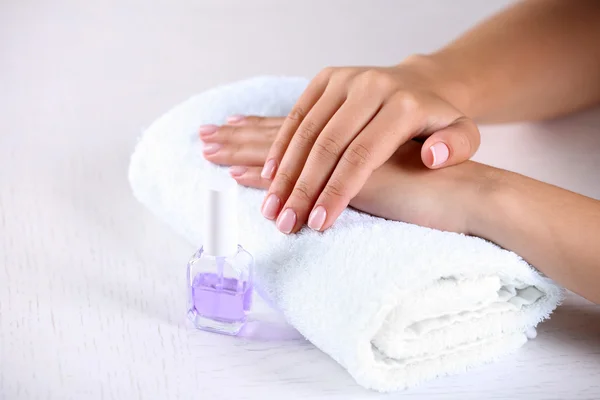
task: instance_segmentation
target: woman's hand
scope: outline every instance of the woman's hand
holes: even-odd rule
[[[269,151],[261,176],[272,181],[262,207],[262,213],[266,218],[277,219],[277,226],[284,233],[297,232],[307,221],[310,228],[321,231],[328,228],[360,190],[371,174],[388,160],[400,146],[413,138],[426,138],[420,154],[423,164],[430,168],[435,169],[463,162],[475,152],[479,144],[479,134],[476,124],[446,99],[432,89],[434,85],[427,74],[432,72],[408,62],[392,68],[327,68],[311,82],[281,126]]]
[[[356,196],[349,202],[350,206],[376,216],[438,229],[463,233],[468,233],[468,216],[469,204],[474,200],[472,185],[477,175],[475,171],[483,166],[471,161],[452,168],[435,171],[424,166],[421,160],[420,144],[415,141],[410,141],[398,149],[390,159],[372,173]],[[260,175],[270,147],[283,120],[282,118],[269,118],[249,117],[241,124],[202,127],[200,135],[205,144],[205,159],[220,165],[230,165],[230,174],[241,185],[257,188],[268,189],[271,182]]]

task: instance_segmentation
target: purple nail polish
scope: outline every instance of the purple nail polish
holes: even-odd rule
[[[237,222],[235,194],[236,188],[224,191],[207,190],[206,207],[203,235],[203,245],[194,255],[188,263],[187,269],[188,291],[188,317],[196,328],[212,332],[236,336],[246,324],[248,314],[252,306],[254,261],[252,256],[237,243]]]

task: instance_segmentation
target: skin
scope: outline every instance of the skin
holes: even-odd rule
[[[596,244],[600,233],[600,202],[524,176],[467,160],[480,144],[475,122],[503,122],[552,118],[600,104],[600,4],[594,0],[532,0],[517,4],[477,26],[436,53],[410,57],[394,68],[330,69],[316,78],[299,101],[301,112],[297,109],[285,118],[232,117],[225,126],[201,126],[200,137],[206,143],[205,156],[209,161],[231,166],[231,174],[240,184],[267,189],[267,198],[274,193],[279,199],[275,215],[280,229],[285,233],[298,231],[318,205],[325,208],[325,217],[317,230],[327,229],[347,205],[378,216],[448,231],[460,232],[485,238],[519,254],[542,272],[567,288],[600,305],[600,247]],[[449,148],[447,161],[434,165],[431,146],[442,142]],[[293,226],[289,229],[290,214],[288,208],[294,211]],[[275,170],[268,165],[275,159]]]
[[[262,177],[272,179],[262,210],[266,218],[273,219],[283,233],[295,233],[305,224],[318,231],[329,228],[373,172],[389,158],[400,145],[415,137],[425,138],[420,155],[425,166],[435,169],[455,165],[471,157],[479,145],[479,134],[475,122],[502,122],[551,118],[585,108],[598,102],[600,95],[600,6],[596,0],[533,0],[520,3],[477,26],[434,54],[412,56],[392,67],[358,67],[326,68],[314,78],[282,125],[268,153]]]

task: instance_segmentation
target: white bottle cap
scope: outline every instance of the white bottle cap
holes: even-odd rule
[[[219,257],[232,256],[237,252],[238,240],[237,199],[237,183],[231,184],[221,184],[220,187],[208,187],[204,189],[204,196],[203,203],[204,207],[203,236],[203,250],[208,255]]]

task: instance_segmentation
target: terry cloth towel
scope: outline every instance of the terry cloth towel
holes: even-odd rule
[[[562,290],[516,255],[482,239],[376,218],[348,208],[326,233],[317,233],[306,228],[296,235],[283,235],[259,211],[264,192],[247,188],[239,188],[239,241],[255,256],[257,285],[268,299],[302,335],[344,367],[361,386],[384,392],[400,390],[439,376],[458,373],[514,351],[535,335],[535,326],[553,311],[561,299]],[[305,78],[259,77],[212,89],[192,97],[157,119],[143,134],[131,158],[129,177],[134,194],[139,201],[196,247],[201,245],[202,195],[203,181],[221,176],[230,179],[226,169],[211,165],[202,158],[198,129],[201,124],[222,124],[230,114],[285,116],[308,83]]]

